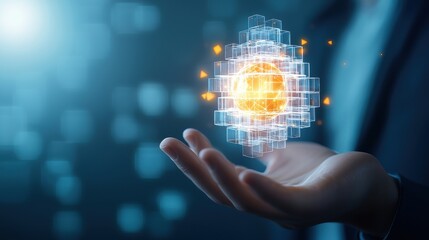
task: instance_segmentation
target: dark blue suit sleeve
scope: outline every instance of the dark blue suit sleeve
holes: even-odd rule
[[[379,238],[359,232],[356,239],[363,240],[379,240],[416,239],[429,239],[427,232],[428,228],[429,228],[427,219],[429,218],[429,187],[416,183],[402,176],[395,175],[391,175],[395,180],[398,186],[399,194],[399,198],[398,205],[395,216],[388,233],[384,238]]]
[[[429,238],[428,230],[429,228],[429,188],[420,184],[413,182],[402,176],[400,176],[400,195],[399,204],[396,217],[393,223],[389,234],[386,239],[392,240],[401,239],[425,239]]]

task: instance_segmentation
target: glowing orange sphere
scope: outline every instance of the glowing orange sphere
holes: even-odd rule
[[[265,120],[270,119],[276,116],[280,113],[284,111],[287,103],[286,90],[286,85],[281,72],[277,67],[277,66],[271,63],[262,62],[247,65],[240,70],[235,80],[233,95],[235,107],[244,112],[250,115],[252,119],[261,120]]]

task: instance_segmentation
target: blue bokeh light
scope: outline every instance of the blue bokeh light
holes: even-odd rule
[[[171,105],[177,116],[181,117],[188,118],[192,117],[196,115],[199,107],[198,95],[190,89],[188,88],[179,88],[174,91],[171,98]]]
[[[119,143],[126,143],[131,142],[138,139],[140,132],[140,128],[135,118],[129,115],[123,114],[119,115],[118,115],[113,119],[112,128],[113,129],[111,129],[114,140]]]
[[[45,192],[49,194],[56,195],[57,185],[58,179],[65,176],[69,176],[71,175],[73,171],[73,167],[70,161],[59,159],[51,159],[44,162],[43,163],[41,171],[41,183],[43,188]]]
[[[246,225],[255,223],[252,219],[242,218],[218,211],[215,205],[195,204],[201,196],[159,149],[159,142],[166,136],[181,138],[181,131],[189,126],[201,129],[218,146],[227,153],[232,149],[212,128],[212,102],[203,102],[199,97],[206,88],[206,79],[199,79],[196,73],[203,69],[209,73],[214,58],[223,58],[212,53],[213,44],[225,44],[238,37],[231,32],[238,21],[241,30],[247,27],[247,7],[254,8],[257,3],[249,2],[242,7],[239,0],[210,0],[173,4],[166,1],[122,1],[100,0],[81,1],[23,0],[0,0],[0,7],[5,2],[27,1],[44,17],[43,28],[34,28],[38,41],[30,36],[22,41],[9,41],[13,35],[0,35],[0,193],[2,216],[2,238],[13,239],[102,239],[121,238],[166,239],[233,238],[260,239],[261,235],[255,233],[266,233],[264,226],[255,224],[250,228],[237,229],[237,233],[227,233],[231,226],[218,224],[214,231],[212,225],[225,217],[232,222],[240,222]],[[214,216],[200,225],[201,215]],[[189,231],[182,226],[199,226]]]
[[[86,47],[86,51],[88,59],[101,59],[106,58],[110,54],[112,46],[112,38],[110,28],[107,24],[99,23],[89,23],[83,25],[83,36],[84,38],[82,43],[84,50]]]
[[[36,160],[40,155],[42,151],[43,143],[42,137],[41,137],[39,133],[30,131],[24,131],[16,134],[14,142],[14,147],[15,153],[18,159],[23,160]]]
[[[70,162],[70,161],[65,160],[61,160],[57,159],[59,160],[49,160],[44,162],[45,167],[48,172],[52,174],[57,176],[61,176],[68,175],[72,173],[72,165]]]
[[[55,190],[55,192],[56,196],[61,203],[65,205],[72,205],[76,204],[80,201],[81,195],[81,183],[79,179],[77,177],[73,176],[62,176],[64,177],[59,177],[56,183]]]
[[[58,238],[63,239],[73,239],[77,238],[81,235],[83,228],[82,218],[80,214],[78,212],[72,211],[59,211],[54,215],[53,220],[53,229],[54,233]]]
[[[20,107],[0,107],[0,146],[7,147],[13,146],[15,140],[15,136],[20,132],[26,129],[27,122],[25,113]]]
[[[14,104],[21,107],[27,114],[27,119],[28,123],[39,123],[44,117],[46,106],[46,92],[40,87],[35,88],[21,88],[16,90],[14,94]],[[42,84],[36,80],[40,79],[32,79],[37,81],[33,85],[40,85]],[[22,85],[30,85],[31,83],[26,82]]]
[[[157,7],[149,5],[144,5],[139,3],[129,2],[120,2],[122,3],[117,3],[112,7],[111,14],[111,21],[113,28],[117,33],[122,34],[131,34],[148,31],[152,31],[159,27],[160,21],[160,13]]]
[[[89,141],[92,136],[93,132],[93,124],[91,116],[88,111],[82,110],[66,110],[61,117],[61,129],[63,136],[65,140],[74,143],[83,143]]]
[[[138,102],[141,109],[143,113],[149,116],[158,116],[164,113],[168,106],[168,93],[164,86],[160,84],[156,83],[144,83],[139,87],[138,96]]]
[[[142,178],[152,179],[161,177],[167,167],[167,160],[165,156],[161,151],[156,143],[142,143],[137,150],[135,156],[135,168],[139,176]]]
[[[80,90],[86,85],[88,78],[88,64],[86,59],[81,56],[64,56],[57,64],[57,78],[59,83],[64,89],[71,90]]]
[[[51,141],[48,146],[47,149],[47,153],[49,160],[74,160],[75,158],[75,151],[76,147],[77,146],[72,143],[64,141]]]
[[[146,219],[145,214],[143,210],[139,205],[135,204],[123,204],[123,205],[119,207],[117,214],[117,223],[122,232],[129,233],[134,233],[138,232],[142,230],[145,224]]]
[[[178,192],[178,191],[167,190],[165,191],[160,193],[158,197],[158,203],[161,215],[166,219],[171,220],[176,220],[184,217],[185,214],[187,209],[187,204],[185,199],[182,193]]]

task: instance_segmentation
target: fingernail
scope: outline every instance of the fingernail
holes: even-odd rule
[[[171,160],[175,160],[177,159],[177,155],[175,151],[169,147],[167,146],[160,146],[160,149],[167,155],[168,155]]]
[[[188,135],[187,135],[184,137],[191,146],[191,147],[196,148],[198,148],[198,143],[199,142],[195,141],[195,137],[190,134]]]

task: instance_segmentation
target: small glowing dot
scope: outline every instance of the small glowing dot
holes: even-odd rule
[[[205,92],[207,93],[204,93],[201,95],[202,99],[206,100],[207,101],[212,101],[215,97],[216,95],[215,94],[210,92]]]
[[[301,45],[303,46],[307,44],[309,42],[305,39],[301,39]]]
[[[222,47],[218,44],[213,47],[213,52],[217,55],[219,55],[222,51]]]
[[[317,120],[316,124],[319,126],[323,125],[323,121],[321,120]]]
[[[201,70],[200,73],[200,79],[202,79],[208,77],[208,74],[203,70]]]
[[[332,46],[333,44],[333,40],[328,40],[328,45]]]
[[[328,106],[329,104],[330,106],[330,102],[331,102],[329,97],[325,97],[323,101],[323,104]]]
[[[382,58],[384,54],[383,53],[382,51],[380,54],[380,55]]]
[[[348,65],[347,61],[343,61],[342,65],[344,66],[344,67]]]

